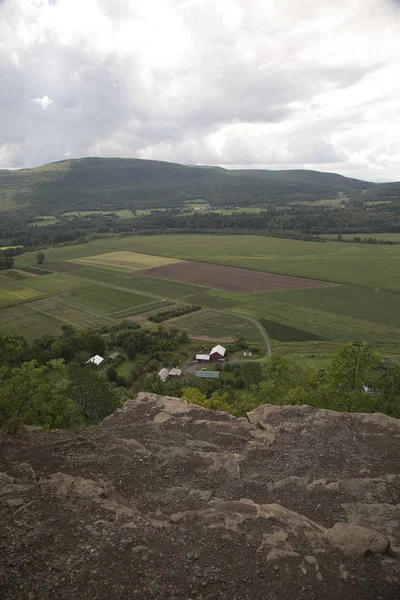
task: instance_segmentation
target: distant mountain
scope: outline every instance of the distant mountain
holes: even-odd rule
[[[348,193],[354,190],[374,190],[378,185],[329,173],[304,170],[228,170],[224,168],[188,166],[166,162],[135,159],[107,158],[83,158],[52,163],[36,168],[13,171],[0,170],[0,211],[15,212],[30,216],[59,214],[72,210],[116,209],[121,208],[167,207],[178,206],[188,200],[201,198],[217,205],[236,205],[241,206],[283,202],[290,200],[332,198],[339,192]]]

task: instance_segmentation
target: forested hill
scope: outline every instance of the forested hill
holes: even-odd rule
[[[214,167],[199,167],[149,160],[110,158],[85,158],[52,163],[36,168],[13,171],[0,170],[0,212],[23,211],[30,216],[51,214],[56,215],[70,210],[166,207],[178,206],[184,201],[200,198],[216,205],[260,205],[291,200],[314,200],[334,197],[339,192],[347,193],[376,188],[376,185],[330,173],[302,170],[269,171],[265,170],[230,170]]]

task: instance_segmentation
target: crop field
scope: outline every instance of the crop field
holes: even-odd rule
[[[50,274],[53,272],[51,271],[32,266],[27,266],[25,267],[19,267],[19,271],[39,276],[44,275]]]
[[[138,295],[128,291],[124,291],[110,287],[102,286],[85,282],[84,284],[78,285],[67,292],[62,296],[66,301],[87,307],[93,311],[97,311],[109,314],[137,307],[152,302],[153,298],[143,295]]]
[[[74,262],[80,264],[91,266],[105,267],[118,270],[137,271],[147,269],[160,267],[181,262],[180,260],[126,251],[120,251],[97,255],[95,255],[90,257],[75,259]]]
[[[104,210],[82,211],[75,211],[71,212],[63,213],[62,217],[82,217],[94,214],[115,214],[121,219],[130,219],[134,217],[132,211],[128,209],[121,209],[119,210]]]
[[[28,302],[44,296],[45,295],[34,289],[30,289],[22,286],[20,282],[17,282],[5,277],[0,277],[0,308],[7,307],[16,304]]]
[[[200,290],[204,290],[204,288],[178,282],[161,279],[157,279],[138,275],[114,272],[101,269],[91,268],[83,268],[78,272],[73,274],[86,279],[117,286],[136,291],[173,299],[183,298],[191,294],[195,294]]]
[[[215,235],[191,235],[189,240],[187,235],[161,235],[159,236],[133,236],[125,239],[126,247],[138,252],[153,252],[156,244],[158,255],[191,260],[242,267],[259,271],[284,274],[396,292],[400,292],[400,245],[391,246],[329,242],[310,242],[261,236],[233,235],[219,236]],[[111,239],[103,241],[111,244]]]
[[[142,272],[151,277],[173,279],[216,289],[246,293],[255,292],[263,290],[282,290],[312,287],[322,287],[332,285],[324,282],[294,277],[281,276],[273,273],[265,273],[238,268],[207,263],[184,261],[163,267],[158,267]]]
[[[231,308],[237,304],[233,299],[223,297],[215,293],[211,292],[205,292],[186,297],[184,301],[192,304],[199,305],[206,308],[212,308],[220,310],[223,310]]]
[[[392,293],[371,290],[350,286],[341,285],[330,288],[307,290],[298,290],[286,292],[259,293],[257,296],[309,308],[317,308],[321,310],[393,326],[400,329],[400,295]]]
[[[84,268],[80,265],[72,262],[63,261],[61,262],[49,263],[47,262],[45,267],[48,271],[53,272],[62,273],[69,272],[81,269]]]
[[[246,315],[255,319],[263,318],[306,331],[331,340],[346,341],[358,341],[363,340],[373,343],[384,343],[394,344],[400,347],[399,329],[381,324],[332,313],[313,308],[302,307],[272,300],[253,299],[249,298],[249,302],[230,309],[231,313]]]
[[[57,217],[51,215],[48,215],[44,216],[36,217],[36,219],[30,224],[36,227],[40,227],[45,226],[52,225],[56,224],[58,220]]]
[[[69,304],[65,301],[58,297],[53,297],[35,301],[29,307],[41,315],[48,316],[58,321],[58,325],[64,324],[71,324],[76,327],[100,327],[111,322],[111,319],[103,315],[96,314],[92,311],[83,310]]]
[[[0,276],[0,308],[23,302],[29,302],[22,311],[25,324],[32,315],[43,321],[46,331],[59,329],[60,322],[70,322],[79,327],[106,322],[126,316],[147,315],[165,305],[162,300],[201,305],[203,310],[167,321],[165,327],[178,327],[193,337],[209,341],[230,341],[240,332],[250,342],[262,343],[261,335],[255,324],[240,317],[248,317],[264,324],[273,348],[281,347],[286,352],[295,352],[300,361],[315,354],[325,359],[339,343],[365,340],[395,357],[400,355],[400,245],[374,245],[327,241],[319,243],[259,236],[237,235],[177,235],[105,237],[88,243],[45,250],[45,262],[38,268],[35,252],[16,256],[15,266],[35,275],[51,270],[52,274],[12,281]],[[1,308],[1,332],[6,328],[21,331],[19,320],[5,324],[8,308]]]
[[[261,317],[260,322],[270,337],[276,340],[293,342],[294,341],[323,341],[326,339],[321,336],[313,333],[280,323],[262,318]]]
[[[53,335],[60,335],[62,322],[54,318],[50,315],[39,313],[32,308],[33,303],[28,304],[22,304],[6,308],[0,309],[0,335],[11,335],[18,334],[22,335],[30,342],[46,334]]]
[[[46,264],[47,262],[51,263],[58,262],[96,255],[102,253],[121,249],[123,248],[114,248],[104,247],[103,245],[106,240],[95,240],[95,241],[88,243],[65,246],[54,248],[49,248],[44,251],[45,255],[45,262],[40,266],[46,269]],[[37,267],[36,252],[30,252],[17,256],[15,259],[15,267],[18,268],[29,266]],[[116,238],[114,242],[121,242],[122,240]]]
[[[249,321],[242,319],[237,315],[209,310],[204,309],[166,322],[163,325],[167,328],[175,327],[186,332],[191,337],[204,340],[226,342],[233,341],[239,333],[249,342],[262,343],[261,335],[255,325]]]
[[[80,285],[79,281],[67,274],[55,273],[40,277],[34,277],[21,281],[20,285],[29,290],[35,290],[41,293],[42,296],[60,294],[77,287]]]

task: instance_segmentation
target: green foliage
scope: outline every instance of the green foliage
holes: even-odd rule
[[[113,366],[111,366],[107,368],[106,373],[107,378],[109,382],[115,383],[117,379],[118,375],[118,373],[115,367]]]
[[[228,393],[219,391],[214,392],[208,400],[205,395],[199,389],[193,388],[188,387],[183,389],[183,399],[190,403],[199,405],[207,409],[220,411],[224,411],[228,412],[230,410],[230,406],[228,402]]]
[[[163,321],[178,317],[194,312],[201,310],[201,306],[192,305],[190,306],[185,306],[171,310],[160,312],[155,315],[149,316],[147,320],[157,323],[163,322]]]
[[[334,197],[338,191],[344,191],[355,188],[361,189],[372,188],[370,184],[332,174],[309,171],[236,171],[206,167],[198,168],[163,162],[133,159],[109,158],[85,158],[49,164],[38,168],[15,171],[0,171],[0,211],[24,210],[33,216],[57,214],[74,211],[113,210],[123,208],[167,207],[182,204],[190,198],[204,198],[216,204],[229,205],[234,197],[236,205],[254,204],[258,202],[281,201],[283,197],[308,198]]]
[[[39,265],[43,263],[45,259],[45,254],[42,252],[40,251],[36,253],[37,264],[39,264]]]
[[[370,370],[377,366],[381,356],[371,348],[366,342],[354,344],[348,344],[341,347],[334,353],[331,359],[331,364],[327,374],[327,381],[332,393],[336,406],[342,410],[357,410],[358,407],[362,408],[366,403],[367,398],[363,390],[363,385]]]
[[[46,365],[39,366],[36,361],[30,361],[17,368],[1,368],[0,373],[0,426],[4,427],[11,433],[18,433],[23,424],[36,424],[51,428],[56,427],[70,427],[79,424],[81,420],[81,414],[79,408],[70,398],[65,388],[65,383],[54,383],[47,375],[51,372],[63,372],[64,368],[62,361],[52,360]]]
[[[96,424],[113,412],[122,405],[124,398],[123,392],[118,388],[111,387],[109,383],[95,371],[85,368],[75,368],[72,364],[67,371],[69,371],[70,383],[67,388],[66,393],[80,409],[86,425]]]

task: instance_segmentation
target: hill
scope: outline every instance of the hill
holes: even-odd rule
[[[178,206],[188,200],[202,198],[216,205],[260,205],[288,200],[332,198],[339,192],[348,193],[353,190],[367,190],[375,185],[335,174],[301,170],[276,171],[258,170],[230,170],[212,167],[196,167],[164,162],[135,159],[105,158],[84,158],[53,163],[36,168],[13,171],[0,170],[0,212],[15,212],[24,210],[24,214],[31,217],[41,215],[56,215],[75,210],[106,210]]]
[[[0,595],[11,600],[23,598],[95,599],[218,600],[308,599],[393,600],[398,597],[400,581],[399,482],[400,421],[378,414],[347,414],[301,406],[281,407],[265,404],[248,415],[248,419],[236,419],[226,413],[209,411],[174,398],[142,393],[97,427],[79,433],[30,431],[21,439],[0,435],[1,519],[4,535],[0,537]]]

